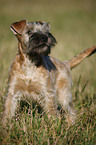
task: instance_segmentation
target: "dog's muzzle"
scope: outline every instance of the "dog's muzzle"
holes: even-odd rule
[[[44,44],[48,42],[48,37],[46,35],[42,34],[34,33],[30,38],[30,43],[31,43],[35,45],[40,45]]]
[[[26,51],[28,55],[34,56],[33,55],[35,56],[38,55],[40,56],[41,55],[48,55],[50,53],[51,49],[51,47],[55,45],[56,41],[56,40],[52,35],[51,33],[47,32],[43,33],[39,32],[36,32],[32,34],[29,39],[29,44],[27,48],[27,51]]]

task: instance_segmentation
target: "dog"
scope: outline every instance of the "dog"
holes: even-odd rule
[[[72,97],[71,93],[72,81],[70,71],[72,69],[76,66],[86,57],[96,52],[96,47],[89,48],[84,51],[75,57],[68,61],[61,62],[55,58],[49,56],[52,47],[55,46],[56,42],[57,42],[55,38],[50,32],[50,27],[49,23],[41,22],[43,21],[31,22],[30,23],[26,20],[21,20],[21,21],[13,23],[10,27],[10,28],[18,39],[18,52],[16,56],[11,65],[9,72],[9,77],[7,93],[5,103],[4,117],[4,121],[5,123],[7,119],[11,119],[15,114],[16,110],[18,106],[18,102],[21,100],[27,99],[28,101],[32,100],[33,102],[37,102],[42,108],[44,112],[50,116],[60,116],[60,114],[58,110],[58,105],[60,105],[65,112],[66,121],[70,124],[71,123],[72,125],[75,121],[75,112],[73,107],[72,106]]]

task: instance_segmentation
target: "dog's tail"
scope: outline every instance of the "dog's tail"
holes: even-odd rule
[[[89,48],[85,50],[79,54],[68,61],[66,62],[69,66],[71,70],[72,69],[77,66],[77,65],[83,61],[83,59],[87,57],[92,55],[92,54],[96,52],[96,47],[93,47]]]

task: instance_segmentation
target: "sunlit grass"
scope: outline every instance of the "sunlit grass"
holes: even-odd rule
[[[57,118],[49,118],[48,116],[38,113],[38,109],[35,108],[33,109],[32,105],[29,105],[23,106],[23,110],[22,111],[18,110],[15,117],[12,119],[11,123],[8,123],[6,127],[0,127],[1,133],[0,131],[2,144],[50,144],[76,144],[91,144],[93,145],[95,142],[95,138],[96,124],[95,120],[96,110],[96,106],[94,101],[96,101],[96,94],[86,93],[86,87],[87,83],[85,83],[81,88],[80,81],[80,77],[77,83],[76,82],[77,88],[74,88],[74,95],[73,100],[75,104],[75,108],[77,111],[77,117],[75,124],[71,125],[73,126],[68,126],[66,122],[64,120],[63,113],[61,119]]]

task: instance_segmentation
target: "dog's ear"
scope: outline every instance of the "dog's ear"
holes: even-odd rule
[[[14,24],[10,25],[10,29],[12,30],[15,35],[20,35],[21,36],[23,31],[24,31],[25,26],[26,27],[27,20],[21,20],[21,21],[13,23]]]

